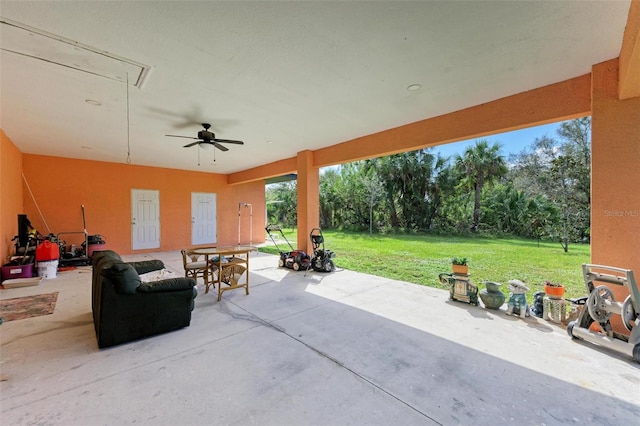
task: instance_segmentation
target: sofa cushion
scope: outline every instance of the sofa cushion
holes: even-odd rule
[[[150,272],[163,269],[165,264],[160,260],[155,259],[153,260],[148,260],[133,262],[126,262],[131,265],[132,265],[135,270],[140,274],[144,274]]]
[[[100,263],[109,261],[110,263],[117,262],[121,262],[122,260],[120,256],[116,252],[109,250],[105,250],[103,251],[95,252],[92,257],[92,264],[94,267]]]
[[[195,286],[195,280],[192,278],[176,277],[178,278],[171,278],[158,281],[143,283],[138,287],[137,291],[141,293],[146,293],[163,292],[184,290],[189,289]]]
[[[116,292],[123,294],[135,294],[141,283],[138,273],[133,266],[123,262],[116,262],[109,267],[103,270],[103,275],[113,282]]]

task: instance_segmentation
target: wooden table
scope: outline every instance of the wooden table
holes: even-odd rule
[[[249,295],[249,253],[257,248],[250,246],[226,246],[224,247],[208,247],[199,249],[197,248],[193,249],[196,254],[204,255],[206,263],[211,266],[213,276],[210,278],[208,272],[205,272],[205,284],[207,287],[211,284],[218,284],[218,301],[220,301],[224,291],[241,288],[245,288],[246,295]],[[246,277],[243,283],[237,282],[243,273]],[[223,289],[222,284],[226,285]]]

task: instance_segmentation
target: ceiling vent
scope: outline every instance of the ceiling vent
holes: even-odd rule
[[[150,67],[82,44],[56,35],[50,34],[4,18],[0,18],[0,50],[24,56],[73,69],[83,72],[117,81],[126,84],[128,73],[128,80],[130,85],[141,88],[150,70]]]

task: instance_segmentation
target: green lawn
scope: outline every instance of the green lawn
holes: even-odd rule
[[[478,285],[487,280],[502,283],[502,291],[508,293],[508,279],[521,279],[529,288],[528,299],[533,293],[543,290],[545,280],[563,283],[566,288],[565,297],[574,297],[586,295],[581,269],[581,264],[590,262],[590,245],[570,245],[568,253],[564,253],[559,243],[540,242],[516,238],[505,239],[478,237],[419,235],[376,235],[370,236],[366,233],[349,233],[338,231],[323,231],[326,248],[336,252],[335,262],[337,267],[438,288],[447,288],[438,282],[438,273],[451,271],[450,261],[452,257],[467,257],[471,281]],[[295,248],[296,244],[295,231],[285,230],[285,234]],[[272,246],[261,248],[263,252],[278,253]],[[280,244],[281,249],[289,248],[284,244]]]

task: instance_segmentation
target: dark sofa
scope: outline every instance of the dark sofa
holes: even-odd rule
[[[100,348],[107,347],[189,326],[197,292],[194,279],[185,277],[173,278],[142,284],[138,275],[165,268],[163,262],[158,260],[125,263],[114,250],[94,252],[92,259],[92,308],[97,341]]]

